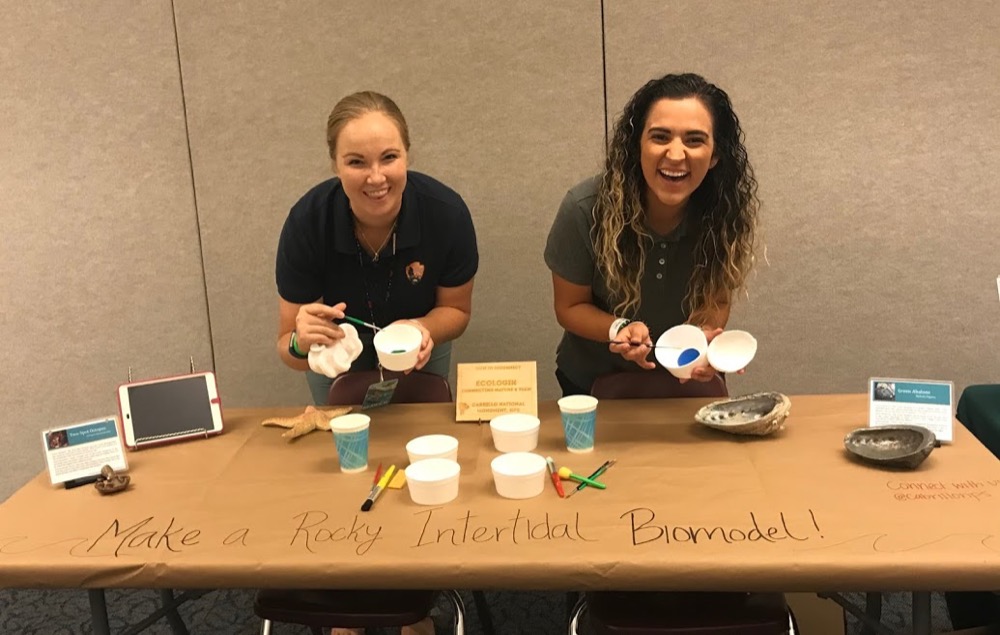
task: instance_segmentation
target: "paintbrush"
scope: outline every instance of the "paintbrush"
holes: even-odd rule
[[[394,474],[396,470],[396,465],[390,465],[369,496],[361,507],[361,512],[366,512],[370,510],[381,493],[383,491]]]
[[[588,480],[596,479],[602,475],[608,469],[616,463],[615,459],[607,461],[603,464],[588,477]],[[565,497],[570,497],[577,492],[585,488],[588,484],[585,482],[580,482],[576,488],[571,490]]]
[[[380,328],[372,324],[363,321],[353,317],[345,315],[343,319],[349,322],[358,326],[363,326],[371,329],[377,332],[381,330]]]

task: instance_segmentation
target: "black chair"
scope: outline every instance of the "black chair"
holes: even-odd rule
[[[586,612],[594,635],[781,635],[797,633],[794,617],[781,593],[622,592],[587,592],[579,599],[571,613],[568,631],[570,635],[576,635],[581,616]],[[728,398],[728,390],[723,377],[717,374],[710,382],[690,381],[682,384],[665,370],[614,373],[597,377],[591,389],[591,394],[599,399],[702,398]]]
[[[310,627],[315,635],[321,635],[321,627],[360,628],[401,627],[419,622],[427,617],[434,604],[438,592],[417,590],[283,590],[266,589],[258,591],[254,603],[254,613],[263,620],[261,635],[269,635],[272,622],[293,623]],[[448,381],[442,376],[416,371],[407,375],[373,370],[343,373],[333,380],[328,397],[328,405],[361,405],[370,385],[383,379],[399,378],[391,403],[443,403],[453,401]],[[465,622],[464,605],[457,591],[442,592],[454,610],[454,633],[464,634]],[[482,592],[474,592],[477,610],[485,632],[492,635],[493,628],[488,606]]]
[[[679,380],[668,372],[660,369],[646,371],[640,370],[633,372],[619,372],[602,375],[595,380],[591,388],[591,394],[599,399],[654,399],[677,398],[698,398],[702,397],[723,398],[728,397],[728,389],[723,375],[715,374],[710,382],[702,382],[691,380],[682,384]]]

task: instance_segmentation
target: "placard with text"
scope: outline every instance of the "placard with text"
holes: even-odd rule
[[[939,441],[949,444],[953,439],[953,383],[944,381],[880,378],[872,378],[869,382],[869,427],[876,427],[899,425],[911,425],[920,426],[931,430]]]
[[[116,471],[126,470],[128,466],[124,454],[123,446],[116,417],[113,416],[42,431],[41,435],[46,457],[46,462],[51,482],[55,484],[93,477],[100,474],[103,465],[109,465]]]
[[[520,362],[470,363],[457,365],[456,420],[460,422],[488,421],[500,414],[513,413],[524,413],[537,416],[537,376],[536,361]]]

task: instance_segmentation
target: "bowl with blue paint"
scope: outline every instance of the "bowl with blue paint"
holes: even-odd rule
[[[709,346],[704,331],[698,327],[687,323],[670,328],[660,336],[655,343],[654,354],[656,360],[674,376],[683,379],[690,378],[694,370],[708,365],[707,354]]]

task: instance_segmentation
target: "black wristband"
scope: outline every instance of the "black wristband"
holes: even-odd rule
[[[291,356],[297,359],[308,359],[308,354],[301,353],[298,349],[296,345],[296,340],[297,338],[296,331],[292,330],[289,340],[288,351]]]

